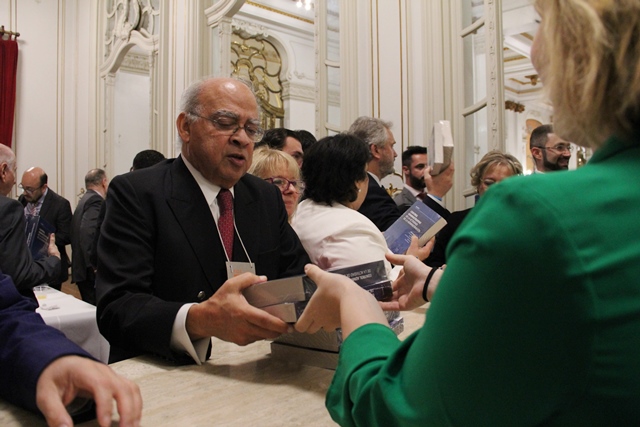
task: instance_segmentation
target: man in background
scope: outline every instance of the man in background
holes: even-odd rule
[[[369,176],[368,191],[365,199],[358,211],[369,218],[381,231],[385,231],[400,215],[400,211],[391,197],[383,187],[381,181],[384,177],[394,172],[394,160],[397,155],[394,148],[396,142],[391,131],[392,123],[376,118],[362,116],[355,120],[347,132],[361,138],[369,147],[371,156],[367,166]]]
[[[571,154],[573,148],[569,142],[565,141],[553,132],[553,128],[551,124],[547,124],[538,127],[531,132],[530,141],[530,149],[535,165],[535,169],[534,173],[544,173],[552,171],[567,170]]]
[[[451,165],[441,173],[439,175],[433,176],[429,173],[427,151],[426,147],[418,146],[409,146],[402,154],[402,170],[405,181],[402,191],[394,196],[394,200],[401,212],[406,211],[415,201],[419,199],[446,220],[451,212],[445,208],[442,202],[443,198],[453,185],[453,166]]]
[[[303,150],[301,140],[301,136],[295,131],[284,128],[274,128],[266,131],[261,141],[256,144],[256,147],[265,146],[282,151],[292,156],[297,162],[299,167],[301,167],[303,162]]]
[[[105,171],[101,169],[92,169],[85,175],[85,193],[79,202],[73,214],[72,223],[72,283],[76,283],[83,300],[92,305],[96,305],[95,288],[95,270],[89,259],[90,253],[96,233],[99,213],[108,187],[108,182]]]
[[[65,248],[71,243],[71,224],[72,214],[70,202],[49,188],[47,175],[41,167],[32,167],[24,172],[20,186],[23,190],[23,194],[19,198],[20,203],[24,206],[24,216],[31,216],[38,215],[55,228],[55,243],[60,254],[61,262],[60,274],[46,283],[57,290],[61,290],[62,283],[67,280],[70,261]]]
[[[149,149],[138,152],[133,160],[131,169],[129,170],[132,171],[137,170],[152,166],[160,162],[166,158],[162,153],[152,149]]]
[[[26,223],[22,205],[17,201],[7,197],[15,184],[16,160],[14,153],[9,147],[0,143],[0,269],[12,277],[15,284],[21,294],[35,299],[32,288],[48,281],[55,277],[59,277],[60,271],[60,254],[54,243],[54,236],[51,237],[47,255],[39,260],[34,261],[27,245],[25,233]]]

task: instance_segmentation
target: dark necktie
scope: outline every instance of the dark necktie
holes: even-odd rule
[[[423,201],[427,193],[423,191],[424,192],[421,192],[416,195],[417,199],[418,199]]]
[[[233,218],[233,197],[231,193],[228,189],[221,189],[217,197],[220,214],[218,222],[218,227],[222,240],[222,241],[227,253],[227,257],[232,260],[234,231]]]

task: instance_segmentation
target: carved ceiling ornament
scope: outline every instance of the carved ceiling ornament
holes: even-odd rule
[[[160,13],[160,0],[108,0],[104,2],[105,8],[106,29],[104,41],[104,54],[105,62],[101,68],[111,70],[122,61],[121,51],[129,48],[133,44],[138,45],[148,51],[156,50],[158,42],[157,25]]]
[[[269,30],[265,27],[256,24],[241,20],[233,19],[232,24],[233,31],[245,39],[252,38],[259,40],[269,37]]]

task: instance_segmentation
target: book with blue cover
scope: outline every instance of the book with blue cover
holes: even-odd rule
[[[55,228],[45,220],[38,215],[26,216],[26,225],[25,234],[26,232],[27,245],[34,260],[38,260],[44,257],[48,256],[48,250],[50,235],[55,232]]]
[[[388,247],[395,254],[404,254],[409,247],[413,235],[417,236],[419,240],[419,246],[422,247],[441,229],[447,224],[446,220],[420,200],[418,200],[408,209],[383,233]]]

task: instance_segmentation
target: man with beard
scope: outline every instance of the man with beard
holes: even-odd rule
[[[440,174],[436,176],[431,176],[428,172],[427,148],[419,146],[410,146],[402,153],[402,169],[405,180],[404,189],[393,197],[401,212],[407,210],[417,199],[421,200],[440,215],[446,219],[450,213],[443,205],[442,200],[444,196],[450,189],[453,183],[453,167],[448,168]]]
[[[46,283],[51,287],[60,290],[63,283],[67,280],[70,262],[65,246],[71,244],[71,228],[72,212],[70,202],[53,191],[48,185],[48,176],[41,167],[31,167],[23,173],[20,185],[24,193],[18,199],[24,208],[25,217],[38,215],[55,228],[55,243],[60,254],[61,264],[59,275]]]
[[[377,226],[380,231],[384,231],[402,214],[391,197],[381,185],[381,179],[394,172],[394,160],[397,154],[393,148],[396,142],[391,131],[392,123],[376,118],[362,116],[355,120],[349,129],[348,133],[355,135],[367,143],[369,147],[371,156],[367,166],[369,176],[368,191],[365,199],[358,211],[367,217]]]
[[[570,143],[561,139],[558,135],[554,134],[552,125],[548,124],[534,129],[530,138],[530,150],[535,163],[535,173],[545,173],[551,171],[567,170],[572,148]]]

